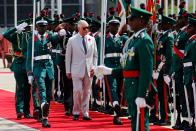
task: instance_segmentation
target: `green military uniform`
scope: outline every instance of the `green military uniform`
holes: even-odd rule
[[[90,18],[92,19],[88,18],[90,19],[86,21],[88,22],[90,26],[90,31],[92,31],[88,34],[95,38],[97,49],[98,56],[98,60],[97,64],[100,65],[100,61],[101,47],[101,41],[100,32],[98,30],[100,29],[101,25],[100,21],[99,21],[94,18]],[[98,79],[97,80],[96,76],[93,77],[92,88],[92,96],[94,99],[92,106],[91,105],[92,110],[98,110],[98,106],[97,101],[99,97],[99,89],[100,87]]]
[[[152,76],[153,64],[153,56],[154,46],[152,40],[148,34],[147,35],[146,29],[142,29],[137,32],[135,32],[128,45],[125,45],[123,56],[123,60],[122,64],[123,66],[124,86],[125,97],[127,101],[128,109],[132,119],[132,130],[135,131],[136,129],[137,109],[136,103],[135,102],[136,98],[140,97],[142,98],[146,98],[148,90]],[[135,8],[131,8],[131,18],[132,18],[136,17],[149,19],[152,14],[144,10]],[[144,110],[145,114],[144,113],[145,118],[146,119],[142,121],[146,124],[139,127],[144,128],[146,128],[144,130],[148,131],[149,129],[148,110],[146,107],[141,113],[142,115]],[[113,69],[112,74],[114,75],[118,75],[122,71],[121,70],[117,68],[118,69]]]
[[[186,87],[188,98],[189,105],[190,109],[190,113],[193,114],[194,114],[194,99],[192,85],[193,80],[192,82],[192,80],[194,71],[194,67],[192,62],[193,58],[193,54],[191,53],[195,52],[194,47],[194,46],[196,43],[196,39],[195,35],[190,34],[188,35],[192,35],[186,43],[185,48],[185,52],[183,60],[183,65],[184,69],[183,74],[184,72],[184,86]],[[196,22],[195,22],[196,20],[193,18],[189,18],[189,27],[187,28],[191,28],[195,27],[193,26]],[[186,114],[184,115],[187,115],[183,117],[185,117],[189,116]]]
[[[57,35],[54,35],[48,32],[45,32],[42,36],[36,32],[35,31],[34,40],[34,56],[33,67],[31,67],[32,57],[32,38],[29,39],[29,43],[27,48],[27,52],[28,52],[26,65],[28,76],[33,76],[38,87],[40,99],[40,103],[44,105],[47,103],[49,104],[50,102],[52,87],[52,82],[54,78],[54,73],[53,62],[51,59],[51,46],[52,48],[51,42],[56,41],[59,39]],[[44,117],[46,117],[48,116],[48,112],[42,112]],[[47,23],[43,20],[44,21],[40,21],[40,24],[44,24]]]
[[[14,76],[16,81],[17,86],[16,91],[16,113],[21,115],[22,114],[24,113],[25,117],[26,116],[30,114],[30,86],[28,83],[28,81],[25,66],[26,62],[27,48],[27,44],[24,38],[26,38],[30,36],[28,34],[22,32],[20,33],[21,34],[17,33],[16,28],[12,28],[14,29],[9,30],[2,35],[11,42],[12,42],[13,52],[14,59],[12,64],[10,68],[14,72]]]
[[[172,70],[175,74],[174,76],[176,91],[176,99],[177,101],[176,108],[180,114],[180,112],[182,112],[182,116],[184,116],[184,114],[186,111],[186,107],[184,95],[184,89],[183,84],[184,86],[183,79],[183,65],[182,60],[184,56],[185,43],[187,42],[189,37],[188,36],[187,32],[183,29],[187,27],[183,27],[178,33],[176,37],[175,43],[174,46],[174,50]],[[182,107],[179,106],[182,105]],[[181,101],[178,101],[179,100]]]
[[[105,66],[113,68],[117,68],[117,67],[121,66],[120,63],[120,58],[122,54],[123,44],[120,38],[121,37],[117,35],[113,35],[110,33],[108,34],[107,34],[105,42],[105,57],[104,62]],[[111,93],[110,98],[111,103],[115,101],[118,101],[119,103],[119,99],[117,89],[119,88],[120,84],[118,86],[117,82],[120,82],[116,79],[119,77],[115,78],[114,76],[110,75],[108,76],[106,76],[106,85],[109,93]]]
[[[174,40],[174,36],[171,29],[168,30],[164,31],[162,35],[160,37],[158,41],[157,50],[157,58],[160,58],[158,59],[157,60],[157,65],[158,65],[162,62],[166,63],[165,64],[161,69],[157,69],[159,73],[159,76],[157,80],[158,94],[159,101],[160,105],[160,112],[161,118],[159,122],[154,124],[166,125],[164,124],[170,124],[169,114],[170,114],[168,103],[169,93],[168,95],[169,89],[166,84],[163,77],[165,75],[169,75],[171,74],[171,70],[173,50]],[[169,24],[173,25],[177,22],[174,19],[164,16],[162,18],[162,24],[168,23]]]

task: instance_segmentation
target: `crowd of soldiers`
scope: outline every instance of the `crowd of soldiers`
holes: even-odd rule
[[[149,121],[145,121],[145,125],[151,123],[162,126],[171,125],[171,113],[174,107],[177,111],[177,116],[173,129],[188,129],[194,126],[194,109],[196,94],[194,94],[196,67],[196,14],[187,12],[184,8],[183,1],[180,5],[180,11],[177,17],[173,15],[169,17],[163,15],[163,8],[158,9],[156,24],[153,25],[151,19],[152,14],[146,11],[144,4],[140,5],[141,9],[131,8],[131,17],[127,17],[127,22],[124,26],[120,28],[121,19],[116,14],[115,8],[110,8],[107,20],[104,54],[104,66],[115,69],[121,67],[127,70],[132,69],[136,70],[133,77],[138,77],[139,73],[136,69],[139,67],[147,74],[152,75],[147,78],[145,76],[140,83],[148,89],[145,95],[146,101],[150,108],[150,116],[145,115],[145,118],[149,117]],[[32,44],[32,15],[28,18],[18,22],[18,26],[7,31],[2,35],[12,43],[13,52],[12,53],[14,59],[10,68],[14,72],[14,76],[16,81],[16,113],[18,119],[25,118],[34,118],[42,122],[42,127],[50,127],[48,120],[50,102],[51,98],[60,103],[64,103],[65,115],[71,116],[73,108],[73,89],[72,80],[66,77],[65,61],[66,47],[68,39],[77,33],[76,23],[81,19],[86,20],[89,24],[89,34],[95,38],[98,51],[98,65],[103,64],[100,62],[101,50],[101,32],[100,34],[101,22],[100,17],[95,17],[94,13],[85,13],[84,18],[81,18],[80,13],[76,12],[71,18],[65,18],[63,14],[59,15],[54,15],[54,21],[48,17],[48,9],[41,10],[41,16],[36,18],[36,29],[34,38],[34,44]],[[112,73],[105,72],[104,77],[106,91],[104,95],[103,87],[100,83],[98,76],[94,76],[93,80],[90,104],[90,108],[95,111],[99,111],[110,114],[114,114],[113,123],[116,125],[122,125],[121,116],[131,116],[132,122],[132,130],[136,129],[136,111],[132,102],[131,97],[135,96],[136,91],[132,89],[126,88],[128,83],[133,86],[138,84],[135,78],[127,81],[128,73],[117,70],[113,70]],[[146,40],[142,43],[151,45],[144,47],[139,44],[133,48],[128,48],[134,45],[134,39]],[[32,95],[34,108],[32,117],[30,113],[30,98]],[[142,31],[139,33],[133,32],[138,29],[146,29],[146,32]],[[129,63],[127,61],[135,60],[139,58],[139,65],[137,62]],[[136,19],[143,21],[143,26],[137,23]],[[105,96],[105,108],[101,102]],[[32,59],[34,59],[33,65],[34,67],[32,73]],[[148,62],[148,55],[152,55]],[[149,72],[151,68],[152,67],[153,73]],[[139,51],[142,55],[136,55]],[[150,81],[149,87],[146,81]],[[134,22],[135,28],[131,26]],[[174,96],[176,102],[172,101]],[[141,47],[141,51],[136,49]],[[32,57],[32,48],[34,56]]]

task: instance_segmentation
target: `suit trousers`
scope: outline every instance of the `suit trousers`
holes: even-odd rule
[[[89,116],[89,106],[90,92],[90,88],[92,84],[92,78],[88,76],[88,73],[86,72],[84,77],[83,78],[79,77],[72,77],[73,85],[73,99],[74,103],[73,108],[73,115],[78,115],[80,114],[80,110],[82,110],[83,116]]]

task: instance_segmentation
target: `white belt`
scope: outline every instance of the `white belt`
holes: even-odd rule
[[[187,67],[192,66],[192,62],[187,62],[182,64],[184,65],[182,66]]]
[[[38,60],[51,59],[51,55],[47,54],[48,55],[43,55],[34,57],[34,60]]]
[[[179,50],[180,52],[184,54],[184,50]]]
[[[122,55],[122,53],[109,53],[105,55],[105,58],[116,57],[121,57]]]
[[[62,50],[53,49],[52,48],[52,53],[59,53],[60,55],[61,51]]]

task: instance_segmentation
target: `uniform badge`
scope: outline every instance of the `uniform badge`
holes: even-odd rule
[[[52,45],[50,41],[49,43],[47,43],[48,50],[49,49],[53,48],[52,47]]]
[[[162,41],[160,41],[158,46],[158,50],[161,50],[159,49],[163,48],[163,44]]]
[[[128,49],[128,55],[130,61],[135,54],[135,50],[133,46],[131,49]]]

